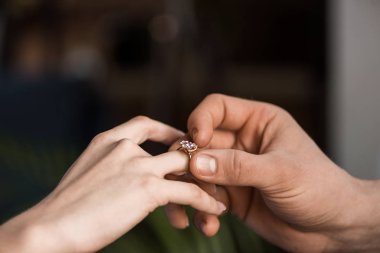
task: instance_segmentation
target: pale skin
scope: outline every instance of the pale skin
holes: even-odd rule
[[[97,136],[68,171],[55,190],[37,205],[12,219],[0,227],[0,252],[94,252],[104,247],[127,232],[157,207],[168,204],[167,213],[170,221],[175,227],[183,228],[189,224],[181,205],[189,205],[196,209],[195,223],[205,235],[212,236],[219,230],[218,216],[228,207],[228,211],[240,218],[250,228],[271,242],[291,252],[380,252],[380,181],[359,180],[351,176],[327,158],[287,112],[273,105],[220,95],[210,95],[193,111],[188,120],[188,128],[191,136],[201,149],[194,154],[189,164],[187,155],[180,151],[169,152],[153,157],[138,146],[147,139],[169,145],[183,137],[183,133],[162,123],[143,117],[137,117],[124,124]],[[186,172],[189,166],[191,174],[187,174],[184,180],[198,184],[166,180]]]
[[[205,98],[191,114],[188,120],[188,130],[194,141],[202,148],[193,155],[190,165],[190,172],[202,188],[226,204],[229,211],[240,219],[250,228],[271,242],[291,252],[380,252],[380,180],[361,180],[353,177],[333,163],[318,147],[287,112],[275,105],[214,94]],[[212,236],[219,230],[219,222],[217,216],[198,211],[195,215],[194,222],[205,235]],[[178,205],[169,204],[166,211],[171,224],[178,228],[185,228],[188,219],[183,209]]]
[[[180,151],[169,152],[156,156],[152,156],[139,147],[146,139],[170,145],[184,133],[162,123],[140,116],[95,137],[88,147],[71,167],[53,192],[35,206],[7,222],[0,227],[0,252],[23,252],[27,253],[40,252],[58,253],[73,252],[93,252],[98,251],[126,233],[156,208],[171,203],[189,205],[198,210],[215,215],[219,215],[225,210],[225,206],[194,184],[166,180],[164,175],[185,171],[188,167],[188,157]]]

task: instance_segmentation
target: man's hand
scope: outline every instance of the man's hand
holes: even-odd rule
[[[340,250],[347,251],[380,251],[380,186],[379,182],[358,180],[352,177],[326,157],[317,146],[286,111],[273,105],[220,95],[210,95],[193,111],[188,120],[188,129],[194,141],[204,149],[194,154],[190,164],[190,171],[197,180],[208,183],[207,188],[211,189],[210,184],[217,184],[216,189],[207,191],[227,204],[230,211],[246,223],[249,227],[268,240],[291,252],[316,252]],[[216,216],[198,212],[195,217],[195,222],[206,235],[214,235],[219,226]],[[177,227],[187,218],[181,209],[171,207],[167,212],[171,223]]]

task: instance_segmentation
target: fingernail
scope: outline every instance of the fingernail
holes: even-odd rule
[[[195,142],[195,139],[198,133],[198,129],[196,128],[195,127],[192,131],[192,138]]]
[[[218,207],[218,210],[221,212],[219,213],[223,213],[226,209],[226,206],[221,202],[218,201],[217,203]]]
[[[216,160],[213,158],[207,155],[199,155],[196,159],[196,166],[199,173],[200,174],[204,176],[210,176],[215,174],[216,170]]]

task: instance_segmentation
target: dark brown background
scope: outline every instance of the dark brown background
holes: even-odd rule
[[[95,134],[138,115],[143,114],[185,130],[187,117],[191,111],[207,94],[215,92],[275,103],[287,109],[324,150],[326,149],[326,28],[325,23],[326,13],[325,1],[315,0],[225,1],[182,1],[68,0],[3,1],[0,14],[2,27],[0,59],[0,172],[1,193],[0,213],[3,221],[38,200],[54,187],[67,168]],[[135,236],[139,238],[139,230],[143,235],[155,234],[150,227],[152,222],[136,228]],[[241,232],[236,232],[235,240],[236,252],[245,252],[244,242],[236,242]],[[165,148],[151,144],[144,146],[154,153],[161,152]],[[169,252],[167,244],[160,241],[162,252]],[[258,250],[270,252],[274,248],[264,246]]]

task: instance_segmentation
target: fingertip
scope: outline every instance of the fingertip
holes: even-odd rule
[[[176,130],[178,138],[179,138],[185,135],[186,133],[181,130],[173,128]]]
[[[220,224],[219,219],[215,216],[210,216],[206,223],[202,223],[202,232],[205,236],[210,237],[212,237],[216,235],[219,230],[220,226]]]
[[[201,148],[202,148],[208,145],[212,138],[213,130],[213,123],[212,118],[211,118],[206,114],[200,114],[195,110],[190,116],[188,120],[188,127],[189,133],[193,141]]]
[[[196,212],[194,216],[194,223],[198,230],[203,234],[208,237],[212,237],[212,236],[216,235],[220,227],[220,223],[218,217],[214,215],[208,214],[201,212]]]
[[[186,219],[176,223],[170,222],[171,225],[175,228],[181,230],[183,230],[189,227],[189,222],[187,218]]]
[[[186,229],[189,225],[189,221],[185,211],[183,207],[182,206],[170,203],[169,204],[165,206],[165,212],[170,224],[175,228],[180,229]]]
[[[201,148],[206,147],[208,145],[212,138],[212,130],[210,131],[206,129],[205,129],[201,131],[200,132],[197,128],[196,130],[196,134],[193,138],[194,142]]]
[[[189,127],[189,135],[193,141],[197,144],[199,148],[203,148],[203,147],[207,146],[211,139],[210,134],[206,132],[208,131],[202,129],[200,132],[199,127],[193,126],[195,127]]]
[[[189,227],[189,221],[187,217],[185,219],[181,221],[182,222],[175,225],[177,225],[176,228],[179,229],[185,229]]]

